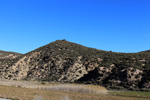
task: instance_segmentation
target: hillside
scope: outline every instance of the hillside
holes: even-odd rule
[[[108,88],[113,88],[120,89],[124,88],[137,90],[138,89],[150,89],[150,54],[148,53],[117,53],[109,51],[104,51],[86,47],[78,44],[69,42],[65,40],[58,40],[49,44],[39,48],[26,54],[13,59],[8,62],[1,65],[0,74],[1,78],[3,78],[11,80],[38,80],[54,82],[65,82],[70,83],[72,82],[90,84],[95,84],[102,85]]]
[[[1,66],[7,62],[8,62],[18,57],[19,56],[23,55],[22,54],[13,52],[9,52],[0,50],[0,66]]]
[[[146,51],[139,52],[142,53],[149,53],[150,55],[150,50],[146,50]]]
[[[20,53],[10,52],[0,50],[0,59],[12,59],[17,58],[15,57],[22,55]]]

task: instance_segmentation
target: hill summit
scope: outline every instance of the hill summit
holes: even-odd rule
[[[124,88],[131,89],[150,89],[150,54],[145,52],[141,53],[118,53],[109,51],[105,51],[86,47],[75,43],[69,42],[65,40],[58,40],[56,41],[51,43],[28,53],[23,55],[21,55],[4,63],[0,66],[0,74],[1,78],[12,80],[36,80],[54,82],[64,82],[71,83],[69,82],[78,83],[95,84],[102,85],[108,88],[115,88],[120,89]]]

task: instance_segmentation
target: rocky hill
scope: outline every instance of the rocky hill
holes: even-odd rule
[[[13,59],[21,55],[20,53],[10,52],[8,52],[0,50],[0,59]]]
[[[15,59],[17,57],[22,55],[23,54],[12,52],[8,52],[0,50],[0,66],[5,63],[12,60],[13,59]]]
[[[18,57],[8,61],[0,66],[0,74],[1,78],[3,78],[11,80],[38,80],[54,82],[72,82],[90,84],[95,84],[102,85],[108,88],[122,89],[123,88],[138,90],[139,89],[150,89],[150,54],[145,52],[141,53],[118,53],[110,51],[104,51],[91,48],[85,47],[81,45],[69,42],[65,40],[59,40],[39,48],[24,55],[21,55]]]

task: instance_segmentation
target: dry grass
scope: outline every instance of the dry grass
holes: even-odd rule
[[[73,92],[86,93],[101,94],[107,94],[107,90],[103,87],[94,85],[90,85],[76,84],[59,84],[61,83],[50,84],[48,83],[44,85],[36,81],[28,82],[30,81],[0,81],[0,84],[3,85],[18,87],[28,88],[37,89],[52,90],[60,91]]]
[[[70,84],[64,85],[66,84],[48,84],[42,85],[39,83],[33,82],[16,82],[16,85],[15,82],[10,82],[12,86],[8,86],[0,85],[0,97],[9,98],[13,98],[15,100],[143,100],[145,99],[135,98],[124,97],[114,96],[107,94],[108,95],[99,94],[92,92],[83,92],[83,91],[79,93],[78,91],[80,90],[82,90],[78,88],[82,88],[84,89],[88,87],[93,89],[94,91],[98,91],[100,88],[104,90],[106,89],[104,88],[91,85],[84,85]],[[46,88],[44,87],[49,87],[48,90],[43,89],[41,88]],[[30,84],[30,88],[21,88],[24,87],[29,87],[29,83]],[[4,82],[0,82],[0,84],[4,84]],[[6,82],[5,85],[8,84],[8,82]],[[71,89],[77,89],[75,91]],[[66,91],[70,91],[68,92],[64,92]],[[86,90],[84,90],[84,91],[88,91]],[[41,89],[36,89],[39,88]],[[35,83],[35,87],[34,85]],[[146,98],[145,100],[147,100]],[[68,89],[69,87],[69,90]],[[65,91],[64,90],[65,88]]]
[[[38,99],[40,100],[40,97],[42,97],[43,100],[68,100],[66,99],[71,100],[143,100],[145,99],[140,99],[124,97],[113,96],[109,95],[95,94],[85,93],[69,92],[58,91],[50,90],[33,89],[21,88],[9,86],[0,86],[0,96],[6,98],[12,98],[16,100],[18,99],[19,100],[34,100]],[[35,98],[36,96],[41,96],[39,97]]]
[[[36,95],[34,98],[34,100],[43,100],[43,97],[41,96]]]
[[[86,93],[101,94],[107,94],[107,90],[103,87],[91,85],[86,85],[72,84],[57,84],[59,85],[54,85],[42,87],[38,88],[41,89],[53,90],[62,91],[71,92]]]
[[[70,100],[69,96],[65,96],[61,98],[59,99],[61,100]]]

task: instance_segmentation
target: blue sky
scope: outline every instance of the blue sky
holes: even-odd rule
[[[0,0],[0,50],[11,51],[23,53],[26,53],[39,47],[47,44],[56,40],[65,39],[72,42],[78,43],[82,45],[103,50],[118,52],[137,52],[150,49],[150,0]]]

